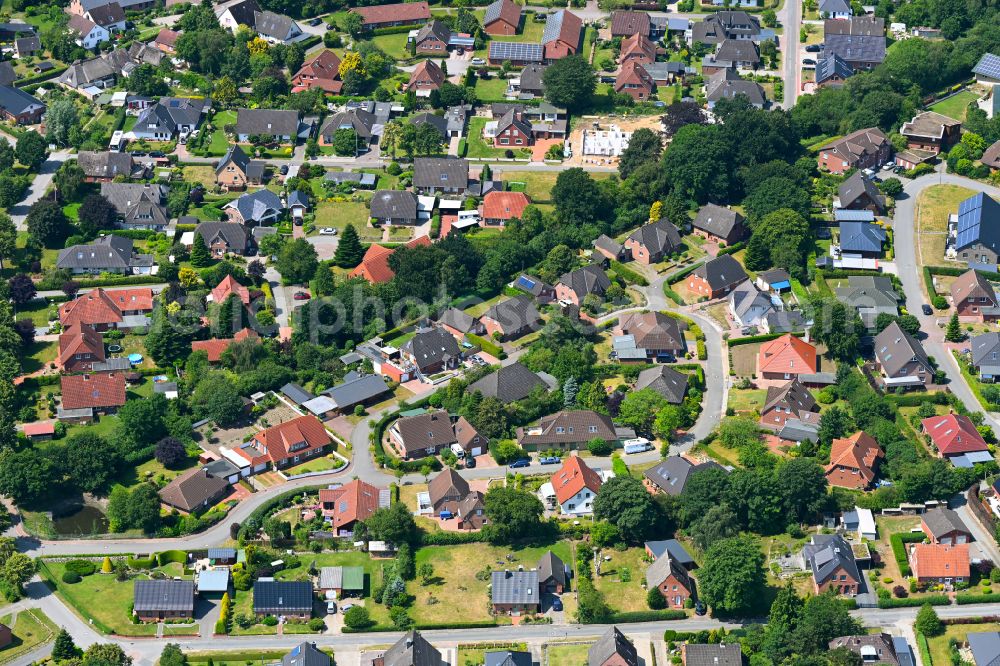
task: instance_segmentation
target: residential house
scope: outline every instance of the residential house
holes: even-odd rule
[[[933,111],[925,111],[915,116],[911,121],[903,123],[900,132],[906,139],[908,148],[927,152],[936,155],[947,150],[960,139],[961,129],[961,122]]]
[[[885,228],[869,222],[844,220],[840,222],[838,242],[842,258],[880,258],[883,254],[883,246],[888,238]]]
[[[402,637],[392,646],[380,656],[373,658],[372,666],[443,666],[449,662],[442,659],[441,654],[417,631],[410,631]]]
[[[875,337],[874,345],[877,364],[882,376],[882,380],[887,387],[924,387],[933,381],[935,370],[922,346],[909,334],[901,329],[898,322],[894,322]]]
[[[542,97],[544,93],[543,75],[547,66],[538,64],[531,64],[523,68],[519,75],[518,89],[521,95],[529,95],[533,97]],[[507,2],[512,2],[512,0],[503,0]]]
[[[678,61],[645,63],[643,67],[652,78],[656,86],[667,86],[685,82],[689,76],[693,76],[696,72],[695,68]]]
[[[819,420],[819,406],[815,399],[809,391],[796,377],[782,386],[768,386],[765,400],[761,410],[760,425],[778,431],[782,430],[789,421],[797,421],[804,424],[818,426]]]
[[[195,594],[194,581],[188,580],[134,580],[134,591],[133,612],[140,621],[149,622],[154,622],[170,619],[194,618],[194,598]]]
[[[802,339],[789,334],[785,334],[779,338],[763,343],[760,348],[757,358],[757,375],[765,379],[791,379],[806,374],[815,374],[818,368],[817,363],[817,352],[814,346]]]
[[[773,312],[768,313],[762,321],[760,325],[763,331],[768,334],[777,333],[786,333],[802,331],[806,323],[800,311],[792,311],[784,310],[782,311]]]
[[[106,358],[102,335],[90,326],[81,324],[75,324],[67,327],[59,334],[58,345],[58,355],[56,359],[57,368],[64,372],[82,372],[92,370],[93,363],[103,363]]]
[[[940,457],[947,458],[957,467],[970,468],[977,462],[988,462],[992,460],[987,444],[970,418],[965,415],[951,413],[930,417],[921,421],[922,431],[928,437]]]
[[[153,311],[153,294],[151,288],[133,288],[109,290],[98,287],[59,306],[59,314],[60,322],[65,329],[75,324],[89,325],[99,331],[119,328],[124,329],[142,325],[149,319],[145,316]]]
[[[679,251],[682,243],[678,230],[669,220],[663,218],[658,221],[643,225],[629,235],[624,242],[624,246],[629,252],[632,259],[646,265],[656,264],[664,260],[668,256]]]
[[[549,549],[541,558],[538,563],[536,569],[539,574],[539,584],[541,591],[556,594],[561,594],[569,588],[568,569],[561,559]]]
[[[72,14],[87,15],[94,15],[95,12],[121,12],[124,17],[124,11],[141,11],[153,7],[155,3],[154,0],[72,0],[66,9],[66,11]]]
[[[872,179],[868,178],[862,171],[857,171],[839,185],[838,194],[839,208],[851,210],[869,210],[877,214],[882,214],[885,209],[885,200]]]
[[[198,127],[202,117],[211,103],[209,100],[167,97],[148,107],[141,112],[134,126],[125,135],[131,139],[155,141],[169,141],[179,137],[183,139]]]
[[[628,38],[636,35],[640,35],[648,38],[650,34],[650,15],[645,12],[622,10],[618,10],[611,13],[611,33],[612,37]]]
[[[856,596],[862,588],[862,577],[850,545],[841,535],[813,535],[809,543],[803,547],[802,556],[812,573],[815,593],[821,594],[831,590],[836,594]]]
[[[332,566],[330,567],[321,567],[319,577],[318,590],[325,595],[332,592],[339,599],[346,597],[360,597],[364,591],[365,569],[360,566]]]
[[[451,35],[451,29],[441,21],[437,20],[431,20],[419,30],[413,40],[415,52],[420,55],[447,55],[447,52]]]
[[[539,328],[542,319],[532,299],[526,295],[520,295],[499,302],[490,308],[481,318],[481,322],[487,334],[501,340],[511,340],[519,338]]]
[[[130,153],[106,151],[78,151],[77,162],[83,171],[86,182],[110,182],[116,177],[120,175],[128,179],[142,180],[149,176],[149,168],[143,163],[135,161]]]
[[[190,514],[202,512],[212,508],[226,497],[232,489],[229,481],[225,478],[211,474],[207,468],[195,468],[178,476],[158,492],[161,502],[178,510]]]
[[[870,330],[874,330],[877,316],[882,313],[893,315],[898,314],[898,306],[900,298],[889,278],[878,276],[860,276],[854,275],[848,277],[848,286],[836,288],[835,293],[837,299],[856,310],[864,325]]]
[[[238,144],[232,144],[215,167],[215,180],[217,185],[229,191],[245,189],[249,185],[262,185],[265,169],[265,163],[261,161],[253,161]]]
[[[657,589],[666,601],[668,607],[674,609],[683,609],[688,599],[693,597],[695,592],[694,584],[686,568],[676,560],[667,552],[657,559],[647,568],[645,576],[647,589]]]
[[[611,284],[609,279],[603,269],[593,263],[586,266],[572,271],[561,276],[555,287],[556,291],[556,298],[560,301],[565,301],[580,306],[588,295],[592,294],[602,299]]]
[[[281,666],[332,666],[332,660],[330,656],[326,653],[317,648],[315,642],[309,642],[308,641],[299,644],[286,654],[282,658],[280,662]],[[363,569],[359,567],[343,567],[344,570],[351,570],[355,575],[355,583],[357,570],[361,570],[363,579]]]
[[[446,331],[440,328],[429,328],[420,330],[402,346],[401,351],[402,356],[416,367],[419,373],[426,375],[431,375],[446,369],[455,368],[460,361],[462,352],[455,338]]]
[[[370,214],[372,219],[380,224],[389,225],[415,225],[418,220],[418,202],[417,197],[414,193],[407,191],[385,190],[378,190],[373,196],[370,203]],[[369,251],[376,245],[369,247]]]
[[[824,44],[822,52],[823,57],[838,56],[855,70],[869,70],[885,61],[886,45],[884,19],[868,15],[853,17],[847,20],[828,19],[824,21]]]
[[[845,20],[850,19],[853,13],[849,0],[821,0],[818,6],[818,10],[821,18],[828,19],[836,19]]]
[[[546,382],[538,375],[519,362],[515,362],[509,365],[504,366],[469,385],[466,389],[466,393],[470,394],[478,392],[484,397],[490,397],[497,398],[505,404],[511,404],[527,397],[538,387],[547,388]]]
[[[390,281],[394,274],[388,263],[388,259],[395,249],[389,248],[373,243],[366,251],[361,263],[350,272],[349,277],[362,277],[376,285]],[[405,247],[430,246],[431,242],[428,236],[421,236],[406,243]]]
[[[16,58],[25,58],[33,56],[42,51],[40,40],[36,35],[31,37],[19,38],[14,40],[14,53]],[[9,83],[5,83],[2,85],[9,85],[12,81]]]
[[[250,237],[246,228],[241,224],[230,222],[202,222],[197,225],[194,233],[201,237],[213,258],[220,259],[228,254],[245,255],[250,245]]]
[[[991,631],[989,632],[969,632],[967,635],[967,642],[976,666],[990,666],[997,663],[1000,658],[1000,632]]]
[[[287,45],[295,41],[303,32],[299,25],[289,16],[269,11],[255,12],[254,18],[255,22],[253,27],[259,36],[271,44],[282,44]]]
[[[324,181],[333,185],[338,186],[347,184],[353,189],[373,190],[377,182],[376,174],[367,172],[345,171],[329,171],[324,176]]]
[[[644,549],[648,557],[654,560],[668,553],[683,566],[689,570],[697,568],[697,564],[692,556],[678,540],[674,539],[669,539],[665,540],[647,541],[644,544]]]
[[[979,192],[959,204],[956,230],[955,251],[958,259],[974,268],[979,267],[985,270],[996,270],[1000,253],[1000,203],[986,194]]]
[[[163,231],[169,223],[169,216],[165,206],[167,190],[166,186],[158,184],[124,183],[106,182],[101,184],[101,193],[114,207],[117,213],[119,224],[125,228]]]
[[[689,380],[688,376],[667,366],[661,365],[643,370],[639,374],[633,389],[637,391],[650,389],[661,395],[671,404],[682,404],[687,391]]]
[[[872,487],[876,478],[880,460],[884,459],[884,455],[877,442],[872,436],[862,430],[847,438],[836,438],[832,440],[830,462],[824,470],[829,485],[857,490],[866,490]]]
[[[552,475],[549,483],[542,486],[541,493],[548,502],[550,509],[558,508],[562,515],[590,515],[593,511],[593,502],[603,482],[601,474],[593,470],[579,456],[571,455],[565,459],[561,468]]]
[[[444,141],[448,136],[448,121],[444,116],[429,112],[424,112],[411,117],[409,121],[411,125],[419,126],[424,125],[428,125],[437,131],[441,141]]]
[[[901,662],[896,650],[893,637],[886,633],[879,633],[837,637],[828,643],[829,650],[845,649],[859,656],[862,664],[869,664],[881,666],[900,666]]]
[[[577,53],[580,49],[583,25],[582,19],[567,10],[559,10],[548,15],[543,32],[541,43],[544,49],[544,59],[550,62]]]
[[[678,455],[674,455],[666,458],[643,472],[645,487],[652,493],[663,493],[674,496],[682,494],[689,479],[694,475],[707,470],[719,470],[726,472],[725,468],[713,461],[697,463]]]
[[[469,186],[469,164],[467,160],[453,157],[445,158],[415,158],[414,163],[413,186],[417,192],[424,194],[447,193],[463,194]]]
[[[641,312],[620,315],[619,320],[613,331],[614,336],[633,336],[636,348],[646,349],[646,357],[652,360],[664,360],[685,355],[686,343],[684,336],[682,322],[675,318],[659,312]]]
[[[39,100],[21,89],[10,86],[0,86],[0,118],[16,125],[31,125],[40,123],[47,107]]]
[[[766,293],[778,294],[791,290],[791,277],[787,271],[779,268],[763,271],[758,273],[755,283],[757,287]]]
[[[541,602],[538,583],[538,572],[534,570],[529,571],[504,569],[504,571],[493,571],[491,575],[491,603],[495,614],[521,615],[538,613],[541,609]]]
[[[351,12],[361,15],[364,28],[370,30],[387,27],[421,24],[431,20],[431,13],[427,2],[422,1],[410,3],[403,3],[353,8]]]
[[[223,353],[233,344],[248,339],[259,340],[258,334],[250,328],[242,328],[230,337],[224,338],[212,338],[205,340],[196,340],[191,342],[191,348],[193,352],[201,351],[205,352],[208,362],[213,363],[220,363]]]
[[[743,666],[745,660],[738,642],[724,644],[705,644],[685,643],[681,648],[681,657],[683,666]]]
[[[992,53],[984,53],[972,71],[976,78],[977,84],[1000,84],[1000,57]]]
[[[759,41],[762,33],[759,19],[747,12],[738,10],[732,11],[717,11],[701,21],[693,22],[690,27],[690,34],[687,39],[690,44],[699,43],[710,45],[717,45],[728,39]]]
[[[691,292],[701,297],[711,300],[724,296],[749,278],[742,266],[731,255],[725,254],[710,260],[693,271],[688,277],[687,286]]]
[[[509,62],[515,67],[525,67],[531,65],[539,65],[545,62],[545,50],[542,44],[525,42],[505,42],[493,40],[489,42],[487,61],[492,66],[501,66],[505,62]]]
[[[634,61],[644,64],[655,62],[656,58],[656,46],[645,34],[636,33],[623,39],[621,45],[619,57],[619,64],[623,64],[629,61]]]
[[[588,410],[564,410],[540,419],[537,425],[521,427],[517,428],[516,437],[519,445],[527,451],[582,448],[590,441],[596,438],[606,442],[617,443],[618,436],[610,417]]]
[[[68,31],[73,37],[76,44],[88,50],[92,50],[99,44],[110,40],[110,33],[106,28],[83,16],[74,14],[70,14],[69,18],[66,25]]]
[[[212,289],[209,295],[209,300],[216,303],[224,303],[229,296],[235,295],[244,306],[249,306],[251,299],[249,290],[235,280],[232,275],[227,275],[217,286]]]
[[[532,296],[537,301],[541,303],[547,303],[555,299],[555,288],[547,284],[538,278],[527,274],[521,274],[513,281],[513,287]]]
[[[639,60],[631,59],[625,61],[616,77],[614,84],[615,93],[628,95],[636,101],[644,101],[649,99],[655,87],[655,83],[652,77]]]
[[[637,666],[641,663],[634,645],[617,627],[612,626],[593,644],[589,648],[586,662],[587,666]]]
[[[609,260],[614,261],[626,261],[629,257],[629,253],[622,244],[604,234],[600,234],[592,243],[595,251]]]
[[[389,427],[390,437],[403,458],[410,459],[436,455],[443,449],[458,442],[447,411],[439,410],[418,415],[400,418]]]
[[[235,133],[240,143],[248,143],[252,137],[264,137],[276,143],[294,143],[303,130],[298,111],[273,109],[253,109],[239,108],[237,112],[237,121],[235,125]]]
[[[340,58],[332,50],[323,50],[315,56],[306,61],[293,76],[291,81],[293,93],[308,90],[312,88],[319,88],[329,94],[337,95],[341,93],[343,84],[339,74]]]
[[[766,315],[776,310],[770,297],[760,291],[753,282],[748,279],[736,287],[728,296],[729,311],[736,323],[740,326],[759,326]]]
[[[102,372],[89,374],[65,375],[60,376],[61,396],[60,409],[65,410],[90,409],[95,413],[109,414],[114,412],[125,403],[126,399],[125,377],[121,372]]]
[[[968,582],[970,578],[970,557],[968,544],[955,544],[949,545],[930,543],[931,544],[918,543],[913,546],[910,556],[910,564],[914,578],[923,583],[936,583],[950,586],[955,584]]]
[[[981,273],[971,269],[958,277],[952,284],[951,288],[952,302],[958,315],[962,317],[973,317],[983,321],[993,321],[1000,317],[1000,301],[997,297],[993,287],[990,283]]]
[[[362,109],[350,108],[332,115],[324,122],[319,131],[319,145],[330,146],[334,145],[337,133],[342,130],[348,130],[354,132],[355,138],[355,155],[363,153],[368,151],[373,141],[377,141],[376,128],[377,120],[375,114]]]
[[[152,44],[165,53],[173,55],[176,51],[176,43],[181,33],[167,28],[162,28],[157,35]]]
[[[758,109],[763,109],[767,102],[766,96],[762,87],[757,82],[743,79],[737,71],[727,68],[720,70],[709,76],[705,86],[707,105],[711,111],[720,100],[729,99],[735,99],[741,96],[745,98],[749,104]]]
[[[730,209],[710,203],[702,206],[692,224],[693,233],[714,242],[732,245],[742,240],[746,234],[745,218],[739,213]]]
[[[534,142],[531,124],[523,118],[522,114],[513,107],[499,119],[493,139],[493,147],[531,146]]]
[[[820,167],[834,174],[842,174],[851,169],[876,169],[890,161],[892,146],[886,134],[880,128],[868,128],[858,130],[820,147],[818,162]]]
[[[272,426],[264,430],[254,433],[252,439],[232,451],[248,464],[252,473],[260,472],[268,468],[281,469],[321,455],[333,441],[320,420],[311,415],[303,415],[286,422]]]
[[[314,601],[312,583],[308,581],[277,581],[272,578],[259,578],[254,582],[253,591],[253,613],[257,616],[280,616],[303,619],[309,619],[312,614]]]
[[[980,162],[991,169],[994,173],[1000,169],[1000,139],[986,149],[981,157]],[[994,97],[1000,100],[1000,93],[995,93]]]
[[[437,320],[437,324],[453,336],[459,339],[464,339],[467,334],[481,334],[485,330],[478,317],[474,317],[456,308],[449,308],[440,313]]]
[[[405,92],[414,91],[418,97],[429,97],[431,91],[439,89],[446,79],[446,76],[440,66],[432,60],[424,60],[419,62],[411,74],[408,82],[404,87]]]
[[[362,375],[355,371],[347,373],[342,382],[322,392],[330,401],[340,414],[346,414],[352,412],[357,405],[367,406],[384,398],[392,392],[382,375],[374,374]]]
[[[83,91],[92,89],[96,91],[113,87],[119,74],[104,57],[96,57],[87,60],[74,62],[56,79],[57,83],[71,90]],[[88,96],[93,97],[97,92],[91,92]]]
[[[726,39],[719,46],[715,53],[705,56],[702,62],[704,74],[710,76],[716,74],[725,69],[744,70],[756,70],[762,62],[757,44],[752,41],[733,39]]]
[[[319,501],[323,517],[330,525],[334,534],[340,536],[352,534],[357,523],[365,521],[378,510],[390,507],[391,495],[389,488],[379,488],[359,479],[355,479],[339,487],[319,489]]]
[[[816,64],[814,74],[816,86],[820,88],[827,87],[832,87],[837,88],[842,87],[847,79],[854,75],[855,71],[841,56],[836,53],[833,53],[816,59]],[[865,130],[858,130],[861,132],[867,131]]]
[[[972,543],[973,535],[967,527],[958,513],[946,507],[939,506],[924,513],[921,517],[921,527],[932,543],[948,545]]]
[[[512,0],[495,0],[486,7],[483,20],[483,29],[485,33],[494,36],[511,36],[517,34],[521,23],[521,7]]]
[[[471,490],[467,481],[452,468],[445,468],[429,482],[427,491],[430,503],[430,507],[435,515],[443,519],[460,518],[460,522],[469,524],[465,529],[476,529],[481,528],[485,521],[482,503],[482,493]],[[460,516],[462,504],[471,497],[473,504],[477,505],[477,511],[470,515]]]
[[[994,332],[987,332],[971,338],[971,349],[972,365],[975,369],[981,381],[995,381],[1000,375],[1000,333]]]
[[[61,270],[68,270],[74,275],[88,274],[115,273],[126,275],[151,273],[154,260],[152,254],[139,254],[134,249],[134,240],[120,236],[108,235],[99,238],[88,244],[74,245],[59,251],[56,262],[56,267]]]
[[[522,192],[490,191],[486,194],[480,207],[481,224],[485,226],[503,226],[512,219],[522,219],[525,208],[531,203],[527,195]]]
[[[261,189],[251,193],[243,194],[238,198],[226,204],[223,208],[230,223],[238,223],[249,227],[275,224],[283,214],[285,207],[279,196],[270,190]]]

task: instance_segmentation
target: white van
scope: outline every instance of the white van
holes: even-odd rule
[[[645,452],[653,449],[652,445],[647,438],[641,438],[630,439],[623,442],[624,448],[624,452],[627,454],[633,454]]]

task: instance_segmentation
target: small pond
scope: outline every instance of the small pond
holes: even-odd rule
[[[97,507],[89,505],[82,505],[71,509],[66,513],[59,515],[53,514],[53,521],[54,531],[60,535],[85,535],[106,533],[109,527],[109,521],[103,512]]]

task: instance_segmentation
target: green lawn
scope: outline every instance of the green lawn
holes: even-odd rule
[[[40,342],[36,341],[26,349],[26,353],[22,354],[22,368],[25,373],[30,373],[40,369],[56,360],[58,353],[58,342],[52,341]]]
[[[621,552],[612,550],[601,551],[603,555],[612,557],[610,561],[601,561],[599,575],[595,576],[594,586],[602,592],[609,606],[616,611],[639,611],[648,610],[645,591],[642,586],[645,580],[645,572],[649,565],[644,548],[634,547]]]
[[[53,639],[58,631],[56,625],[39,609],[32,608],[18,613],[12,627],[13,635],[12,643],[0,651],[0,664],[8,663],[30,652],[39,646]],[[12,621],[11,615],[0,618],[0,622],[9,626]]]
[[[475,87],[477,97],[480,101],[487,100],[504,100],[507,87],[508,81],[493,75],[489,80],[477,79]],[[486,118],[475,118],[475,117],[470,120],[470,125],[477,120],[482,120],[485,124]]]
[[[928,638],[928,646],[934,666],[946,666],[951,663],[949,642],[953,639],[957,641],[961,647],[966,641],[968,633],[985,632],[996,632],[1000,627],[997,623],[983,623],[975,624],[949,625],[945,627],[945,633],[939,637]],[[933,666],[929,664],[925,666]]]
[[[240,615],[253,616],[253,592],[249,590],[247,591],[236,591],[233,603],[233,616],[234,618]],[[234,622],[230,633],[233,635],[276,635],[277,631],[277,626],[268,626],[261,623],[255,624],[245,629],[241,627]]]
[[[963,90],[948,98],[938,102],[930,106],[929,110],[933,111],[957,120],[961,121],[965,120],[969,104],[974,102],[979,98],[974,92],[967,90]]]
[[[533,203],[551,203],[551,191],[559,174],[555,172],[529,172],[513,170],[509,170],[505,167],[499,166],[493,169],[495,175],[508,183],[521,183],[520,188],[509,188],[519,191],[524,191],[529,197]],[[611,177],[611,172],[590,173],[591,178],[600,179]]]
[[[225,154],[230,145],[230,140],[225,136],[224,127],[227,125],[236,123],[237,115],[236,111],[220,111],[214,115],[211,122],[214,128],[207,150],[210,156],[221,156]]]
[[[355,551],[346,551],[342,552],[328,552],[312,555],[305,555],[301,557],[302,565],[294,569],[287,569],[276,573],[275,577],[279,580],[311,580],[308,571],[311,563],[317,570],[329,566],[361,566],[366,573],[365,589],[362,596],[366,597],[365,604],[373,621],[380,625],[391,625],[388,612],[385,606],[374,603],[368,596],[373,588],[382,584],[383,564],[389,564],[392,560],[373,560],[367,553]]]
[[[456,666],[482,666],[485,662],[485,653],[495,651],[527,651],[527,647],[526,643],[477,643],[475,644],[459,644],[458,649]]]
[[[48,325],[49,320],[50,313],[58,317],[58,307],[55,305],[50,305],[46,300],[34,300],[25,305],[17,307],[16,320],[30,319],[39,327]]]
[[[343,462],[332,454],[327,455],[284,469],[283,472],[286,476],[291,476],[313,472],[333,470],[343,466]]]
[[[244,666],[248,664],[271,663],[279,660],[287,654],[288,650],[237,650],[233,651],[185,652],[186,659],[189,664],[206,664],[210,662],[215,666]],[[333,648],[322,647],[320,649],[325,652],[333,659],[334,653]]]
[[[317,205],[315,213],[315,226],[319,228],[332,227],[337,229],[341,232],[349,223],[354,225],[359,234],[366,235],[366,230],[373,233],[372,238],[381,238],[381,232],[367,228],[369,217],[369,207],[363,202],[333,202],[323,201]]]
[[[919,265],[940,265],[943,260],[946,243],[946,233],[948,216],[957,212],[960,202],[975,194],[972,190],[956,185],[934,185],[922,191],[917,202],[918,256]]]
[[[591,644],[549,644],[545,647],[548,657],[547,662],[548,666],[581,666],[588,662],[588,652]]]
[[[408,32],[401,32],[393,34],[375,36],[371,41],[379,48],[391,57],[397,60],[409,59],[411,57],[407,46]]]

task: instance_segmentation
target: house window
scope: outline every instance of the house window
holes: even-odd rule
[[[565,433],[565,428],[560,426],[557,426],[556,428],[556,432],[557,434],[561,434]]]
[[[596,433],[597,431],[597,427],[593,425],[590,425],[588,429],[590,433]]]

